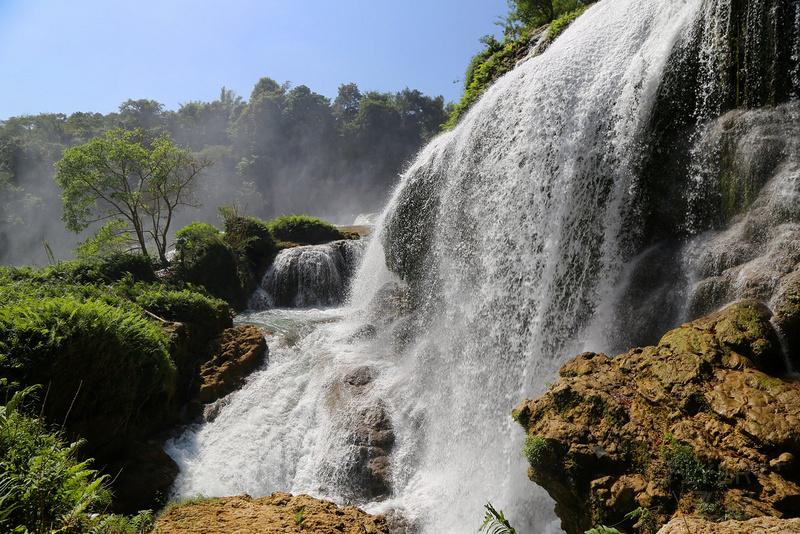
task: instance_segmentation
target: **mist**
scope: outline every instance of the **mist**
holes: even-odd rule
[[[92,226],[79,236],[67,230],[62,220],[61,191],[54,179],[56,164],[65,148],[82,144],[113,127],[141,128],[156,136],[168,131],[173,141],[214,162],[201,176],[197,194],[202,207],[179,210],[170,228],[170,235],[193,220],[218,225],[218,207],[235,205],[240,213],[268,220],[282,214],[309,214],[341,225],[352,224],[357,215],[380,210],[404,167],[430,138],[437,134],[447,117],[442,96],[432,98],[407,88],[396,93],[361,92],[355,84],[343,84],[333,101],[302,85],[293,87],[287,82],[281,85],[269,78],[261,78],[247,100],[222,87],[219,98],[211,102],[189,102],[174,110],[164,110],[163,104],[149,99],[129,100],[119,105],[119,112],[106,114],[83,112],[70,114],[46,113],[0,120],[0,265],[45,264],[54,260],[71,259],[78,242],[92,235],[99,225]]]

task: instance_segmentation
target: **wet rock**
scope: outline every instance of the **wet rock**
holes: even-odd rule
[[[361,366],[346,375],[344,380],[347,384],[356,388],[360,388],[369,384],[375,379],[375,373],[369,366]]]
[[[354,444],[354,457],[350,469],[352,487],[358,497],[368,500],[384,496],[389,492],[391,485],[391,473],[389,455],[394,444],[395,438],[390,419],[384,407],[380,403],[375,406],[362,410],[358,415],[352,437]]]
[[[246,377],[263,363],[267,353],[267,348],[264,336],[253,325],[243,325],[227,329],[220,335],[209,343],[199,369],[194,388],[196,392],[196,398],[202,403],[207,404],[217,400],[241,387]]]
[[[374,325],[370,324],[366,324],[361,326],[347,338],[347,343],[354,343],[362,340],[371,339],[375,337],[377,333],[377,329]]]
[[[528,434],[525,449],[531,479],[545,488],[556,502],[556,510],[566,533],[582,533],[597,524],[614,524],[626,532],[652,533],[678,514],[718,520],[734,517],[744,520],[763,516],[796,517],[800,511],[800,488],[795,459],[800,452],[800,387],[765,373],[781,369],[780,343],[770,323],[770,310],[756,302],[743,302],[668,332],[656,346],[637,348],[613,358],[593,353],[583,353],[561,367],[560,376],[547,393],[536,400],[524,400],[512,413]]]

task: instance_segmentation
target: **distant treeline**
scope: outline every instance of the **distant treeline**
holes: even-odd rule
[[[143,128],[156,135],[168,132],[176,144],[187,146],[215,163],[206,171],[202,186],[205,211],[184,214],[185,222],[198,219],[213,222],[217,206],[235,203],[252,215],[268,219],[282,213],[310,213],[345,223],[352,214],[379,209],[404,166],[425,143],[438,133],[448,117],[443,96],[431,97],[407,88],[397,93],[361,92],[355,83],[342,85],[333,101],[301,85],[292,88],[288,82],[281,85],[269,78],[262,78],[255,86],[248,101],[223,87],[217,100],[210,102],[188,102],[172,112],[155,100],[126,100],[115,113],[76,112],[70,115],[52,113],[15,117],[0,122],[0,264],[43,261],[42,240],[48,240],[58,256],[66,255],[76,241],[63,228],[58,186],[54,183],[54,163],[60,159],[63,149],[83,143],[115,126],[128,129]]]

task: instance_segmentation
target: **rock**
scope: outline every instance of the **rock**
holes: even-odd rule
[[[345,382],[349,385],[359,388],[368,384],[374,380],[374,372],[369,366],[363,366],[357,368],[344,377]]]
[[[202,359],[194,387],[197,399],[201,402],[207,404],[217,400],[237,389],[243,384],[246,377],[263,363],[267,353],[267,348],[265,338],[257,328],[251,325],[243,325],[227,329],[221,334],[210,342]]]
[[[207,499],[170,509],[158,518],[153,534],[224,534],[235,532],[240,534],[310,532],[318,534],[389,534],[385,516],[370,515],[353,506],[338,507],[332,502],[313,498],[307,495],[293,496],[287,493],[276,492],[269,496],[254,499],[247,495],[223,498]]]
[[[171,457],[165,453],[160,445],[140,442],[131,442],[119,456],[119,460],[109,464],[105,470],[112,475],[113,482],[111,486],[115,497],[114,506],[114,512],[128,514],[134,514],[141,510],[159,508],[164,505],[171,486],[177,476],[179,470],[177,465]]]
[[[703,519],[695,518],[680,517],[672,520],[658,531],[658,534],[751,534],[755,533],[764,534],[783,534],[800,533],[800,519],[782,519],[770,517],[762,517],[745,521],[730,520],[721,522],[715,522]]]
[[[602,354],[583,353],[565,364],[548,393],[535,400],[525,400],[511,414],[528,431],[525,453],[530,464],[529,477],[546,489],[556,502],[556,512],[566,533],[582,533],[597,524],[618,525],[619,530],[652,533],[678,514],[719,520],[733,517],[744,520],[763,516],[796,517],[800,511],[800,489],[795,458],[800,452],[800,387],[764,373],[781,369],[782,357],[778,338],[770,323],[770,311],[753,301],[736,304],[719,313],[685,324],[665,334],[657,346],[633,349],[612,359]]]
[[[346,428],[348,448],[347,456],[341,459],[342,475],[346,480],[348,498],[356,502],[380,499],[387,495],[391,488],[391,471],[389,457],[395,441],[395,437],[390,418],[382,400],[375,397],[372,388],[377,372],[369,366],[361,366],[353,369],[332,385],[327,402],[332,411],[350,414],[341,420],[341,424]]]

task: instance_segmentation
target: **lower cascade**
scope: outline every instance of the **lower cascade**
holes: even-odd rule
[[[305,493],[395,517],[397,532],[462,533],[478,529],[487,500],[503,510],[519,532],[559,532],[550,497],[526,477],[525,434],[509,414],[522,399],[541,395],[564,362],[586,350],[613,355],[655,341],[669,328],[741,298],[757,298],[769,305],[785,291],[788,277],[799,265],[800,186],[798,80],[799,5],[779,0],[754,2],[746,11],[725,0],[601,0],[576,20],[543,54],[528,58],[493,84],[455,129],[434,139],[411,164],[379,221],[348,287],[350,243],[283,250],[238,322],[253,323],[266,332],[270,360],[250,377],[242,389],[220,400],[213,419],[190,427],[166,446],[180,467],[174,496]],[[762,13],[792,15],[778,46],[775,32],[756,31],[781,49],[778,59],[786,79],[761,81],[781,89],[770,92],[755,80],[733,85],[727,69],[715,68],[720,58],[748,58],[733,51],[737,34],[767,62],[769,46],[758,48],[747,28]]]
[[[260,287],[252,297],[249,303],[249,308],[258,309],[281,307],[305,307],[319,305],[324,306],[339,305],[346,295],[348,285],[360,257],[361,247],[359,241],[336,241],[326,244],[292,247],[279,252],[261,282]]]

